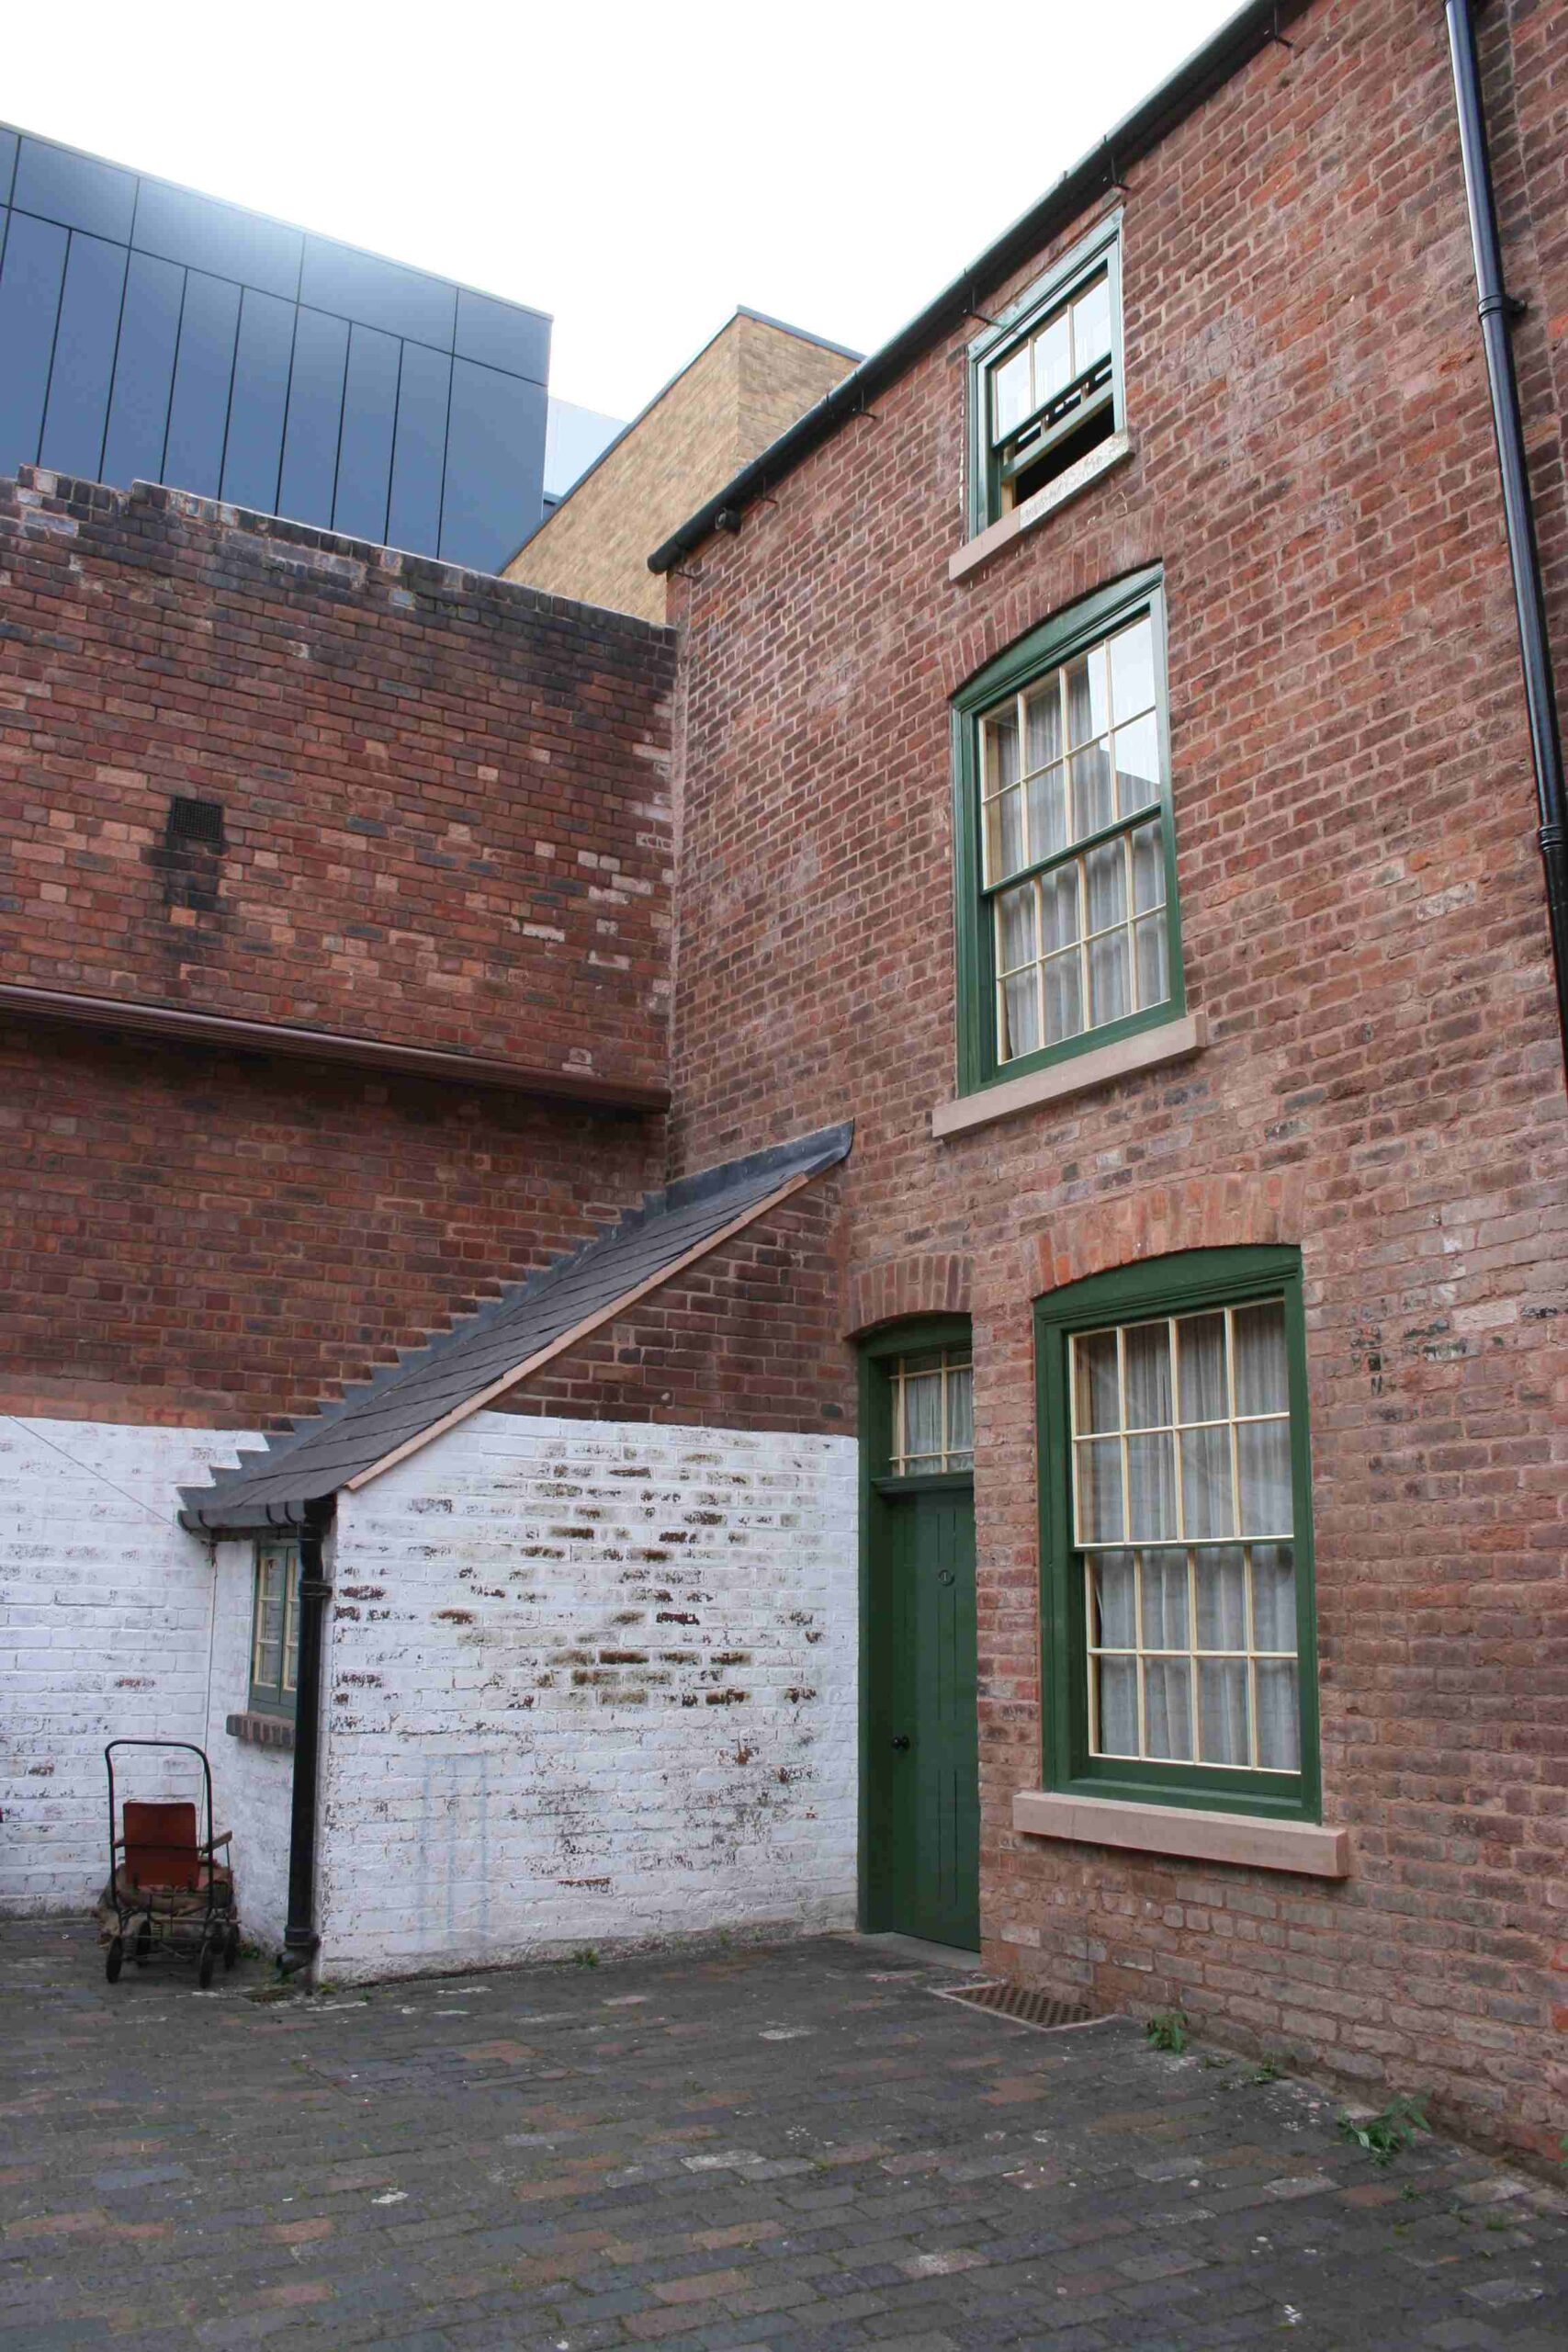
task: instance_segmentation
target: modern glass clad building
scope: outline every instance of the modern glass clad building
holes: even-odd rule
[[[122,488],[144,479],[480,569],[499,570],[542,518],[550,327],[549,317],[11,129],[0,128],[0,476],[28,461]]]

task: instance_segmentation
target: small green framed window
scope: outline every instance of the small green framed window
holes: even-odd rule
[[[1081,1792],[1300,1818],[1320,1818],[1309,1446],[1300,1253],[1276,1249],[1196,1251],[1091,1278],[1036,1303],[1047,1784]]]
[[[969,347],[969,525],[972,535],[998,520],[1123,428],[1119,214],[1098,227]]]
[[[1155,570],[1103,591],[1032,632],[960,691],[953,704],[960,1091],[973,1091],[1179,1016],[1185,1010],[1170,795],[1163,596]]]
[[[973,1355],[968,1317],[940,1315],[913,1318],[890,1326],[859,1343],[862,1473],[879,1492],[921,1483],[961,1484],[972,1480],[974,1458]]]
[[[298,1672],[299,1550],[297,1542],[265,1541],[256,1545],[250,1665],[250,1704],[253,1710],[294,1716]]]

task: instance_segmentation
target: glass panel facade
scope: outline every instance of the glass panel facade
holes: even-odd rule
[[[57,323],[40,454],[42,464],[67,472],[96,479],[101,462],[128,254],[124,246],[79,232],[71,236]]]
[[[16,187],[8,223],[0,212],[0,474],[37,461],[123,488],[145,479],[482,569],[498,570],[541,521],[550,322],[543,314],[21,133],[0,129],[0,206]]]
[[[295,318],[295,306],[249,286],[243,297],[222,472],[222,498],[258,512],[276,511]]]

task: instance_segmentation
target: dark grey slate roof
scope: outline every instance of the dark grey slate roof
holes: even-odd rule
[[[408,1351],[368,1382],[214,1476],[210,1486],[180,1489],[180,1521],[196,1532],[237,1532],[296,1524],[353,1480],[479,1396],[507,1374],[715,1238],[727,1227],[801,1177],[819,1173],[847,1157],[853,1130],[847,1123],[689,1178],[649,1196],[612,1228],[521,1283],[510,1283],[495,1300],[427,1344]]]

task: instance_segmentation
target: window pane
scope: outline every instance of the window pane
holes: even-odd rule
[[[1108,276],[1101,272],[1072,304],[1075,368],[1079,374],[1097,358],[1111,353],[1111,311]]]
[[[1047,682],[1026,700],[1026,752],[1028,772],[1032,773],[1061,758],[1063,752],[1059,673],[1053,673]]]
[[[1123,1537],[1121,1441],[1112,1437],[1082,1442],[1077,1446],[1079,1535],[1083,1542],[1117,1541]]]
[[[285,1602],[284,1561],[276,1553],[261,1558],[257,1568],[256,1632],[252,1679],[258,1687],[278,1690],[281,1686]]]
[[[1300,1770],[1297,1668],[1293,1663],[1260,1661],[1256,1668],[1258,1693],[1258,1762],[1262,1769],[1294,1770]]]
[[[1138,996],[1139,1007],[1145,1008],[1165,1002],[1169,998],[1168,941],[1166,919],[1162,912],[1145,919],[1135,926]]]
[[[1081,1033],[1084,1026],[1080,963],[1077,951],[1051,959],[1044,967],[1046,1043],[1055,1044]]]
[[[939,1455],[942,1451],[942,1382],[940,1374],[928,1374],[906,1379],[903,1385],[905,1451],[906,1458]]]
[[[1116,1430],[1120,1422],[1116,1333],[1112,1329],[1076,1337],[1073,1343],[1077,1382],[1074,1427],[1079,1435]]]
[[[1254,1646],[1258,1650],[1295,1654],[1297,1645],[1297,1605],[1293,1550],[1288,1546],[1256,1545],[1251,1552]]]
[[[950,1368],[947,1385],[947,1405],[948,1416],[947,1448],[950,1454],[971,1454],[973,1450],[973,1401],[971,1367]]]
[[[998,968],[1005,973],[1033,963],[1036,958],[1036,898],[1032,884],[1001,894],[997,900]]]
[[[1247,1650],[1247,1580],[1245,1556],[1238,1547],[1201,1547],[1195,1554],[1194,1566],[1197,1598],[1197,1647],[1205,1650]]]
[[[1224,1419],[1227,1411],[1224,1344],[1224,1319],[1222,1314],[1183,1317],[1178,1324],[1179,1393],[1179,1419],[1183,1424]]]
[[[1289,1404],[1283,1306],[1280,1301],[1236,1309],[1234,1317],[1237,1411],[1243,1414],[1286,1412]]]
[[[1055,396],[1071,380],[1073,372],[1067,312],[1065,309],[1048,321],[1034,341],[1034,405],[1039,406]]]
[[[299,1635],[298,1587],[299,1567],[297,1555],[289,1562],[287,1582],[287,1636],[283,1664],[283,1690],[291,1694],[297,1690]]]
[[[1171,1760],[1192,1760],[1190,1671],[1186,1660],[1146,1660],[1144,1667],[1147,1750],[1152,1758]]]
[[[1031,863],[1056,854],[1068,845],[1067,785],[1066,765],[1059,763],[1031,779],[1027,788]]]
[[[1241,1532],[1260,1535],[1290,1534],[1292,1527],[1289,1421],[1278,1419],[1241,1423],[1236,1430],[1240,1495]]]
[[[1005,879],[1028,864],[1024,829],[1023,790],[1016,788],[1007,791],[987,805],[987,877],[993,881]]]
[[[1038,1050],[1042,1045],[1036,970],[1032,967],[1002,981],[1002,1035],[999,1057],[1006,1061]]]
[[[1111,822],[1114,815],[1110,757],[1106,745],[1102,741],[1073,755],[1071,762],[1074,821],[1073,839],[1079,839],[1100,830]]]
[[[1097,1647],[1134,1648],[1136,1640],[1133,1556],[1127,1553],[1111,1553],[1098,1556],[1090,1570],[1094,1603],[1090,1639]]]
[[[1152,713],[1118,729],[1114,736],[1114,763],[1116,771],[1118,813],[1127,815],[1148,806],[1157,800],[1159,785],[1159,752],[1157,722]]]
[[[987,719],[984,728],[986,791],[990,795],[1019,781],[1019,739],[1016,708],[1010,704],[1006,710]]]
[[[1069,742],[1073,747],[1082,745],[1105,732],[1108,726],[1106,650],[1099,645],[1066,666]]]
[[[1133,1437],[1128,1442],[1129,1535],[1135,1540],[1153,1540],[1175,1536],[1177,1529],[1173,1444],[1168,1434]]]
[[[1234,1533],[1229,1437],[1229,1429],[1222,1426],[1184,1432],[1181,1438],[1182,1488],[1185,1533],[1190,1538],[1228,1535]]]
[[[1091,1009],[1089,1025],[1094,1028],[1122,1018],[1132,1010],[1128,944],[1125,930],[1117,929],[1092,942],[1089,949]]]
[[[1247,1671],[1245,1660],[1201,1660],[1199,1666],[1201,1760],[1213,1764],[1246,1766],[1249,1760],[1247,1724]]]
[[[1162,828],[1157,822],[1139,827],[1131,836],[1132,842],[1134,910],[1140,914],[1162,907],[1166,901],[1166,876]]]
[[[1086,891],[1087,929],[1091,933],[1125,922],[1126,913],[1126,854],[1122,838],[1116,838],[1090,851],[1083,860]]]
[[[1129,1327],[1123,1334],[1127,1405],[1127,1426],[1132,1429],[1167,1427],[1172,1419],[1168,1324],[1162,1322]]]
[[[1189,1590],[1186,1555],[1180,1551],[1159,1551],[1141,1555],[1142,1645],[1149,1652],[1188,1648]]]
[[[1153,708],[1156,704],[1152,622],[1146,615],[1111,639],[1109,650],[1113,714],[1119,722]]]
[[[1136,1662],[1131,1659],[1105,1657],[1098,1659],[1099,1753],[1130,1758],[1138,1754],[1136,1692]]]
[[[993,369],[991,377],[993,406],[993,439],[999,442],[1017,428],[1029,414],[1032,407],[1030,354],[1026,344]]]
[[[1078,938],[1078,871],[1076,860],[1043,877],[1040,887],[1043,928],[1042,949],[1048,952],[1073,944]]]

